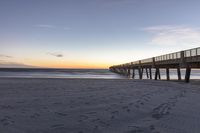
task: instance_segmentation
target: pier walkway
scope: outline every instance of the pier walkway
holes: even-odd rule
[[[177,52],[163,55],[145,59],[132,62],[123,64],[117,65],[112,66],[109,68],[112,72],[128,76],[133,78],[134,80],[135,76],[135,70],[137,70],[139,74],[139,78],[142,79],[143,79],[143,74],[144,70],[145,70],[147,78],[149,79],[153,79],[154,78],[156,80],[161,79],[160,70],[161,69],[166,69],[166,79],[169,80],[170,80],[170,76],[169,69],[177,69],[177,72],[178,80],[182,80],[181,77],[181,69],[184,68],[186,69],[185,76],[185,82],[189,82],[190,81],[191,69],[194,68],[200,68],[200,47],[192,49]],[[152,73],[152,69],[155,69],[155,73],[153,76]]]

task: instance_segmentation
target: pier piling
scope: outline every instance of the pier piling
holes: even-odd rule
[[[133,80],[135,77],[135,69],[133,69],[132,76]]]
[[[167,80],[170,80],[169,69],[170,68],[166,68],[166,70]]]
[[[149,78],[148,69],[146,68],[145,67],[147,79]]]
[[[185,82],[187,82],[188,83],[190,79],[191,69],[191,67],[187,67],[186,69],[185,78]]]
[[[178,80],[181,80],[181,71],[179,67],[177,69]]]
[[[150,67],[149,70],[150,79],[152,79],[152,72]]]

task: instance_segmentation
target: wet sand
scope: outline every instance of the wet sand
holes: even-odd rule
[[[200,124],[200,86],[198,85],[173,82],[143,80],[113,79],[30,79],[0,78],[0,132],[3,133],[199,133],[200,129],[199,122]]]

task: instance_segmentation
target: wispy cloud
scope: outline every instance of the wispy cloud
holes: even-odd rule
[[[0,60],[0,68],[33,68],[36,66],[27,65],[22,63],[14,62],[10,62],[2,60]]]
[[[5,58],[14,58],[12,56],[0,54],[0,57]]]
[[[60,53],[55,52],[53,53],[47,53],[47,54],[57,57],[63,57],[64,55]]]
[[[200,30],[199,28],[195,28],[186,26],[176,26],[166,25],[162,25],[160,26],[156,26],[148,27],[143,29],[144,31],[149,32],[153,35],[153,37],[151,41],[152,44],[160,45],[175,46],[184,46],[195,47],[200,46]]]
[[[115,5],[128,4],[134,4],[140,0],[102,0],[99,2],[101,2],[106,5]]]
[[[54,25],[42,24],[38,25],[35,25],[35,27],[43,28],[54,29],[56,28]]]
[[[69,27],[65,27],[53,25],[45,24],[41,24],[37,25],[34,25],[34,27],[46,29],[57,29],[60,30],[58,29],[63,30],[71,30],[71,28]]]
[[[65,27],[62,29],[67,30],[71,30],[71,28],[69,27]]]

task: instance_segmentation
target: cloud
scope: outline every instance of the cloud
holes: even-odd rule
[[[47,53],[47,54],[57,57],[63,57],[65,55],[58,53]]]
[[[71,28],[69,27],[65,27],[62,29],[67,30],[71,30]]]
[[[134,3],[139,2],[139,0],[102,0],[99,2],[103,2],[103,3],[108,5],[113,4],[111,5],[115,4],[119,4],[117,5],[124,4],[136,4]]]
[[[166,25],[163,25],[159,26],[155,26],[144,28],[143,30],[152,34],[153,36],[152,41],[151,39],[151,44],[159,45],[172,46],[181,46],[196,47],[200,46],[200,29],[198,28],[189,27],[185,26],[176,26]]]
[[[35,68],[35,66],[27,65],[22,63],[12,62],[11,62],[0,60],[0,68]]]
[[[43,24],[39,24],[41,25],[34,25],[34,27],[36,27],[46,29],[54,29],[67,30],[71,30],[71,28],[69,27],[61,27],[53,25]]]
[[[40,25],[35,25],[35,27],[44,28],[51,29],[55,29],[56,27],[52,25],[42,24]]]
[[[0,57],[5,58],[12,58],[12,56],[11,56],[0,54]]]

